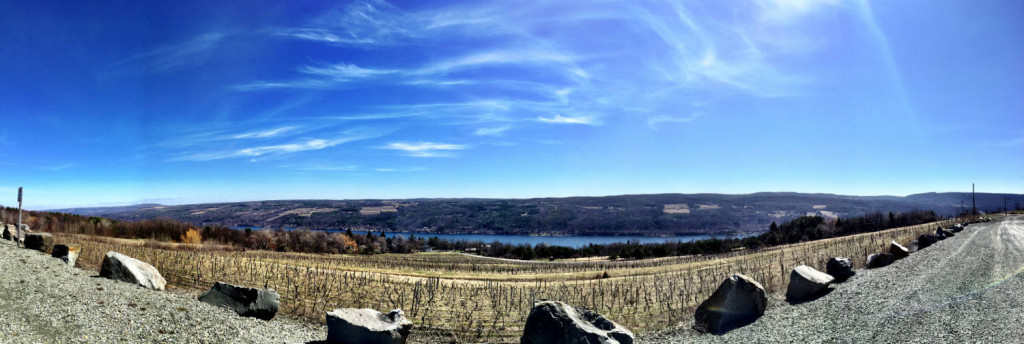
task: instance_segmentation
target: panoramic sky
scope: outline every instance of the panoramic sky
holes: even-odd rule
[[[120,205],[144,202],[171,204],[277,199],[342,199],[438,197],[531,197],[657,193],[793,191],[865,195],[899,195],[935,191],[969,191],[972,181],[981,191],[1024,193],[1024,2],[928,0],[875,1],[783,0],[741,1],[278,1],[66,2],[2,0],[0,4],[0,190],[0,205],[16,205],[16,187],[26,187],[26,209]]]

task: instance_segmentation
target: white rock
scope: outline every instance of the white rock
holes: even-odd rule
[[[100,276],[135,284],[154,290],[164,290],[166,286],[166,281],[160,274],[156,268],[151,265],[141,261],[116,252],[111,251],[106,254],[101,266]]]

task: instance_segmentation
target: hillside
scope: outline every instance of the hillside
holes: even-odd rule
[[[941,215],[953,215],[960,211],[961,201],[969,210],[971,193],[930,193],[905,196],[850,196],[827,194],[778,193],[755,193],[739,195],[715,194],[664,194],[522,199],[417,199],[395,200],[285,200],[167,206],[149,205],[132,207],[63,209],[58,211],[123,220],[170,218],[201,226],[214,224],[245,227],[332,229],[344,228],[396,232],[463,233],[548,235],[642,235],[715,234],[734,232],[757,232],[766,229],[772,221],[783,222],[800,216],[817,214],[826,217],[847,217],[876,212],[932,210]],[[1009,207],[1019,206],[1024,194],[980,194],[976,195],[979,211],[1002,209],[1004,196],[1010,198]]]

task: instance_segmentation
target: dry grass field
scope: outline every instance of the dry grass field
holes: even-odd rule
[[[197,245],[157,245],[140,240],[126,240],[57,233],[58,243],[78,243],[84,249],[78,267],[97,270],[106,251],[117,251],[150,263],[160,271],[172,287],[194,292],[206,291],[216,281],[259,287],[272,287],[282,295],[282,313],[322,322],[326,311],[342,307],[366,307],[381,310],[400,308],[416,323],[416,336],[459,342],[516,342],[535,299],[559,300],[594,310],[639,333],[664,329],[692,319],[693,309],[712,292],[723,279],[734,273],[743,273],[761,282],[770,293],[785,290],[789,270],[803,263],[823,271],[828,257],[840,256],[852,258],[858,268],[862,268],[867,255],[886,250],[891,240],[906,244],[921,234],[933,231],[936,223],[883,231],[756,250],[741,250],[721,255],[674,257],[639,260],[516,261],[485,258],[452,253],[385,254],[377,255],[322,255],[257,251],[237,251],[224,247]]]

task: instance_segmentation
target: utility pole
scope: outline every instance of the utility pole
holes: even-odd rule
[[[976,184],[972,183],[972,216],[976,216],[977,214],[976,204],[975,199],[975,185]]]
[[[23,187],[19,187],[18,192],[18,200],[19,208],[17,230],[17,238],[15,239],[17,247],[21,245],[21,239],[22,235],[21,230],[22,222],[21,224],[22,216],[22,203]]]

